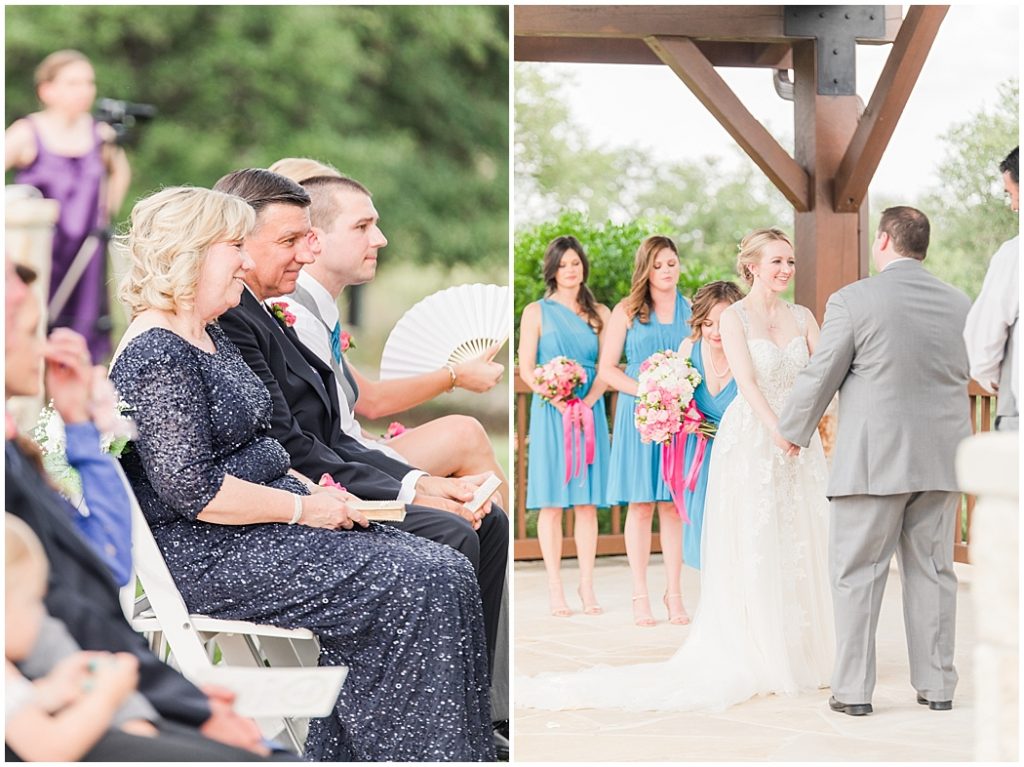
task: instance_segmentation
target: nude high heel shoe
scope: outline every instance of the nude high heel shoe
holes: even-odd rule
[[[687,613],[683,604],[681,593],[670,594],[666,592],[663,597],[663,601],[669,614],[669,623],[675,625],[686,625],[690,623],[690,618]],[[678,604],[678,609],[673,609],[673,605]],[[674,601],[670,605],[670,600]]]
[[[632,596],[634,619],[635,626],[643,627],[653,627],[656,623],[654,618],[649,609],[649,598],[647,594],[641,594]],[[637,604],[641,599],[648,602],[646,610],[640,611]]]

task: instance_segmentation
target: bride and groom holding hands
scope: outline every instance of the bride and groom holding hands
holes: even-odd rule
[[[722,342],[740,393],[722,417],[711,458],[702,544],[701,599],[688,639],[670,660],[661,663],[587,669],[521,679],[516,692],[520,705],[545,709],[720,710],[760,694],[793,694],[831,686],[830,709],[853,716],[871,713],[875,675],[875,634],[892,554],[899,560],[911,678],[919,702],[934,710],[950,709],[958,675],[953,664],[957,581],[953,567],[953,541],[960,503],[953,465],[957,444],[971,433],[967,396],[968,362],[962,334],[970,303],[965,294],[943,283],[922,267],[929,241],[929,219],[913,207],[894,207],[883,211],[871,250],[877,275],[842,288],[829,299],[820,333],[810,311],[780,300],[795,270],[792,245],[780,230],[761,230],[758,248],[741,247],[739,269],[752,290],[721,314]],[[831,468],[826,465],[816,427],[837,391],[839,395],[838,433]]]

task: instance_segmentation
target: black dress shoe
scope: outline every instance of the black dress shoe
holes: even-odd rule
[[[509,740],[499,731],[498,727],[494,727],[492,731],[492,735],[496,753],[497,761],[502,762],[509,762]]]
[[[847,704],[839,701],[832,695],[828,702],[830,707],[833,711],[840,712],[852,716],[863,716],[872,713],[873,709],[871,703],[859,704]]]
[[[944,701],[930,701],[919,694],[917,696],[917,702],[922,705],[928,705],[929,709],[934,711],[947,710],[951,710],[952,706],[952,700]]]

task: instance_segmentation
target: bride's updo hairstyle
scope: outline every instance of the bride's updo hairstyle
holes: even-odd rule
[[[792,248],[792,243],[788,235],[779,228],[773,227],[757,229],[751,232],[743,238],[739,245],[739,252],[737,260],[737,271],[749,287],[753,284],[754,276],[750,267],[761,262],[763,248],[772,242],[781,241],[786,243]]]
[[[678,257],[678,250],[673,240],[666,236],[658,235],[653,235],[644,239],[636,252],[630,292],[624,300],[624,307],[627,319],[631,321],[636,317],[643,324],[648,324],[653,306],[653,302],[650,292],[650,272],[654,264],[656,255],[666,248],[672,251]]]
[[[119,285],[119,296],[126,305],[132,318],[148,309],[170,311],[189,306],[194,299],[202,260],[211,245],[223,241],[241,240],[251,231],[255,221],[255,212],[246,202],[232,195],[197,187],[169,187],[141,200],[132,209],[128,231],[114,238],[113,246],[129,263],[129,271]]]
[[[577,294],[577,302],[587,317],[587,321],[595,333],[600,333],[603,327],[603,323],[597,310],[597,302],[587,283],[590,272],[590,264],[582,245],[576,237],[569,235],[563,235],[556,238],[549,243],[544,255],[542,265],[543,278],[546,285],[546,296],[552,295],[557,287],[556,276],[564,254],[571,250],[579,256],[583,270],[583,276]]]
[[[735,303],[743,298],[743,294],[735,283],[728,281],[716,281],[703,285],[694,295],[691,302],[692,313],[689,323],[692,330],[690,338],[695,341],[701,338],[703,324],[714,307],[723,302],[730,304]]]

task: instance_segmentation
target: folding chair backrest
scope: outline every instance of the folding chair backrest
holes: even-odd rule
[[[130,500],[132,512],[132,557],[134,570],[155,613],[159,616],[161,629],[171,647],[179,667],[189,678],[202,676],[212,665],[202,642],[192,627],[189,612],[175,584],[143,513],[122,471],[118,468]],[[133,615],[135,596],[135,581],[133,577],[127,586],[121,590],[121,605],[130,621]]]

